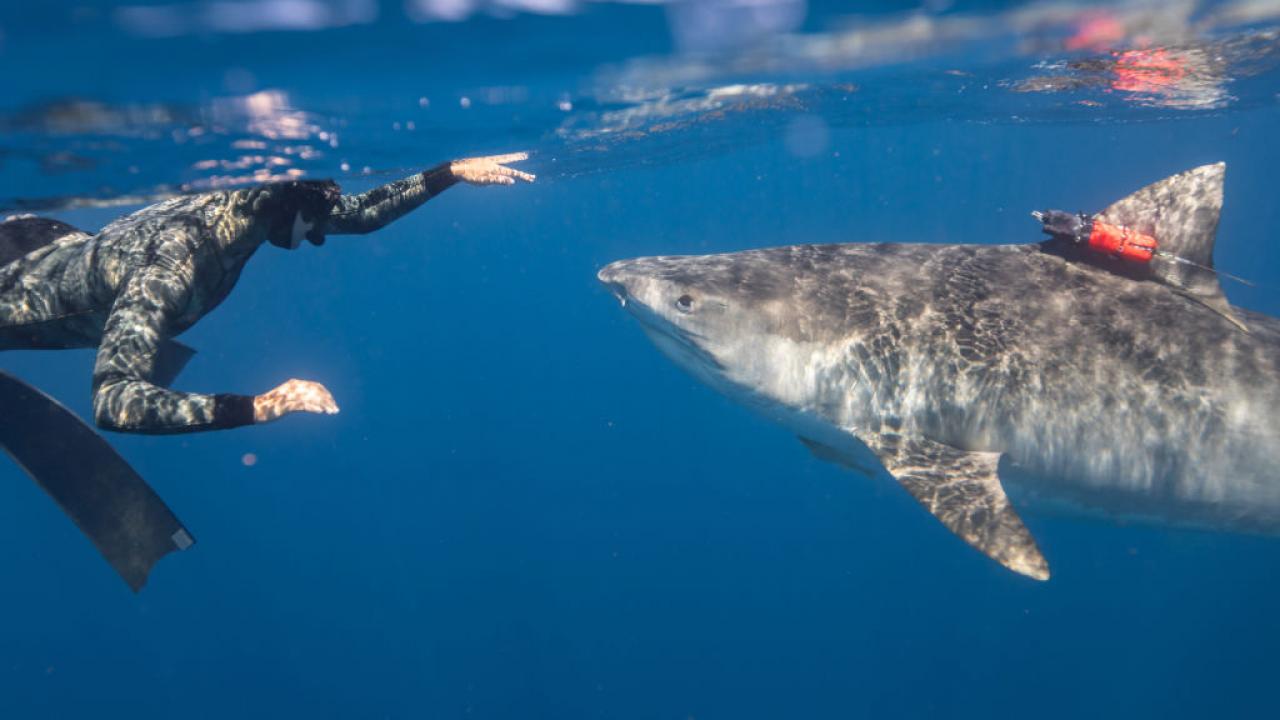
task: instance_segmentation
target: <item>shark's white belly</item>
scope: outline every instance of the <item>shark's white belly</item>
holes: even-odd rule
[[[1042,420],[1015,427],[986,408],[974,392],[965,427],[939,428],[942,440],[971,450],[1003,452],[999,477],[1014,505],[1037,511],[1233,531],[1280,533],[1280,441],[1269,404],[1243,396],[1218,403],[1214,428],[1193,417],[1102,421],[1086,412],[1046,408]],[[912,384],[885,390],[831,349],[786,343],[789,347],[755,348],[760,358],[772,354],[767,367],[777,369],[780,357],[788,357],[789,380],[750,374],[730,379],[703,371],[703,378],[724,393],[784,426],[809,443],[818,456],[869,476],[884,471],[879,460],[857,436],[860,432],[901,424],[917,429],[937,424],[937,406],[929,387]]]
[[[902,383],[888,387],[852,358],[853,344],[800,343],[775,336],[764,342],[717,348],[723,368],[712,367],[691,344],[646,326],[650,338],[672,359],[716,390],[785,427],[809,444],[816,455],[870,477],[886,470],[857,434],[901,426],[908,432],[936,432],[933,439],[965,449],[1003,453],[999,477],[1015,507],[1044,511],[1235,531],[1280,532],[1280,441],[1269,418],[1271,408],[1246,400],[1229,404],[1225,428],[1211,432],[1192,418],[1170,418],[1161,424],[1140,416],[1146,404],[1156,413],[1161,398],[1135,399],[1129,417],[1108,419],[1098,408],[1047,408],[1029,414],[1039,419],[1016,426],[985,403],[981,388],[950,387],[947,395],[966,409],[956,427],[939,426],[938,397],[928,371],[930,358],[915,358],[916,366],[903,368]]]
[[[1057,513],[1107,516],[1122,520],[1245,532],[1280,533],[1280,458],[1268,459],[1276,445],[1266,448],[1254,442],[1204,442],[1183,437],[1149,438],[1144,442],[1117,440],[1114,444],[1082,442],[1073,456],[1067,457],[1026,441],[1004,455],[999,476],[1011,500],[1020,507]],[[1160,462],[1160,458],[1176,458],[1176,462]]]

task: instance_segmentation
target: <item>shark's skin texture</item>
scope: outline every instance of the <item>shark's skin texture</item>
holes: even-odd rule
[[[1221,294],[1200,275],[1170,283],[1156,266],[1131,272],[1050,241],[1038,244],[1002,245],[847,244],[794,246],[706,256],[640,258],[610,264],[598,274],[661,348],[701,379],[792,427],[818,455],[870,474],[878,462],[953,532],[1010,569],[1038,579],[1048,579],[1048,566],[1005,494],[1002,478],[1019,500],[1043,500],[1164,522],[1220,529],[1271,533],[1280,528],[1280,320],[1204,300]],[[1167,179],[1189,193],[1182,205],[1139,205],[1143,192],[1165,198],[1178,187],[1148,188],[1107,210],[1150,232],[1167,225],[1168,245],[1209,265],[1221,194],[1221,164]],[[1216,191],[1195,191],[1216,172]],[[1179,239],[1172,224],[1199,231]]]
[[[259,187],[179,197],[153,205],[113,222],[94,235],[48,220],[17,218],[7,222],[46,222],[47,244],[0,266],[0,350],[99,347],[93,374],[93,408],[96,424],[109,430],[148,433],[176,433],[232,427],[253,422],[253,398],[234,394],[210,395],[169,390],[157,376],[157,360],[167,340],[185,331],[220,304],[233,289],[246,263],[265,241],[293,249],[305,238],[321,245],[326,234],[364,234],[384,226],[459,181],[448,163],[358,195],[342,195],[335,183],[325,181],[276,183]]]

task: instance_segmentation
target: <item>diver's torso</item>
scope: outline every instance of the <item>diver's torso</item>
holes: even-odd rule
[[[179,315],[171,320],[169,331],[174,336],[186,330],[226,298],[258,243],[251,238],[237,244],[234,239],[254,234],[252,223],[236,192],[217,192],[171,199],[116,220],[96,234],[55,242],[0,268],[0,302],[11,296],[9,313],[0,308],[0,349],[93,347],[100,342],[105,323],[124,283],[139,269],[157,266],[180,277],[184,288],[190,288]]]

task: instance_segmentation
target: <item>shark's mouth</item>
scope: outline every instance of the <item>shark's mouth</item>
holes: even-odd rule
[[[708,380],[713,380],[725,370],[724,365],[696,341],[700,336],[687,330],[674,326],[642,303],[636,301],[632,298],[623,298],[623,305],[639,322],[646,335],[666,354],[679,364],[700,375],[705,375]]]

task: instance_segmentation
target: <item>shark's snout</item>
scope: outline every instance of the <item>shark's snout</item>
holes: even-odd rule
[[[598,271],[597,278],[604,285],[625,305],[628,297],[626,261],[617,261],[606,266]]]

